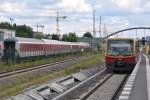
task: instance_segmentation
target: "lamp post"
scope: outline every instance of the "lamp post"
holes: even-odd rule
[[[42,31],[42,35],[44,30],[44,25],[41,25]]]
[[[12,36],[13,24],[14,19],[12,18],[10,18],[11,26],[11,36],[9,37],[13,37]]]

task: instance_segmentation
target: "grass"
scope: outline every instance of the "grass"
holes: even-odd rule
[[[14,71],[20,69],[34,67],[38,65],[47,64],[47,63],[51,63],[62,60],[75,56],[77,55],[74,54],[63,54],[65,55],[50,56],[51,57],[41,59],[37,57],[38,58],[34,61],[29,60],[27,61],[23,61],[20,63],[5,64],[4,63],[0,64],[0,73],[2,73],[10,71]],[[80,53],[80,56],[86,55],[90,55],[92,53],[90,52],[86,52],[84,53]]]
[[[49,73],[48,73],[45,75],[36,76],[28,75],[29,77],[22,80],[23,81],[21,81],[10,86],[1,88],[0,91],[1,91],[0,94],[0,98],[7,98],[11,96],[19,94],[20,92],[21,91],[31,86],[36,85],[42,84],[48,81],[59,77],[63,77],[79,71],[85,69],[86,69],[92,66],[100,63],[103,62],[103,55],[102,55],[96,54],[98,55],[95,55],[94,59],[90,59],[83,62],[82,62],[75,64],[74,64],[68,68],[66,68],[63,70],[57,72]],[[19,80],[19,78],[16,78],[16,80]],[[27,77],[27,75],[25,76]],[[22,75],[21,77],[23,77]]]

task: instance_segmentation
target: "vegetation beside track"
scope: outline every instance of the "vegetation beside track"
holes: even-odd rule
[[[83,69],[86,69],[98,64],[103,62],[103,55],[101,54],[98,54],[94,55],[94,60],[93,58],[73,65],[60,71],[51,73],[47,73],[46,75],[35,76],[29,75],[23,75],[16,78],[16,81],[18,81],[18,83],[14,83],[14,85],[12,82],[11,86],[1,88],[0,91],[1,91],[0,94],[0,98],[5,98],[15,95],[19,94],[20,92],[21,91],[29,87],[45,83],[49,81],[50,80],[55,79],[57,78],[66,76],[79,71]]]
[[[89,55],[93,54],[93,52],[85,52],[83,53],[79,53],[65,54],[53,56],[50,56],[46,58],[41,58],[37,57],[34,61],[30,60],[23,61],[19,63],[13,63],[9,64],[1,63],[0,66],[0,73],[2,73],[10,71],[14,71],[20,69],[29,68],[34,67],[40,65],[47,64],[48,63],[52,63],[63,60],[68,59],[72,57],[78,56],[77,57],[80,55],[80,56]]]

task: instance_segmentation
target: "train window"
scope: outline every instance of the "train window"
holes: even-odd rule
[[[107,51],[108,55],[115,56],[121,55],[122,56],[129,56],[133,55],[133,41],[129,40],[109,40],[108,43],[108,53]]]

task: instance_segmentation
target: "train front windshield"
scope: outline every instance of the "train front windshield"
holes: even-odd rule
[[[110,56],[129,56],[133,55],[133,40],[108,40],[108,49],[107,54]]]

